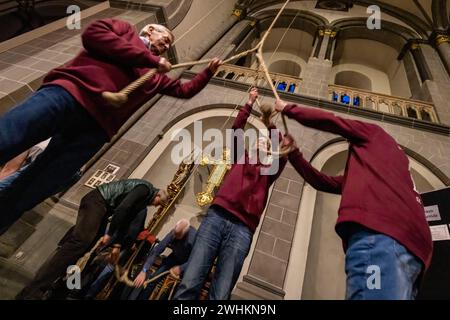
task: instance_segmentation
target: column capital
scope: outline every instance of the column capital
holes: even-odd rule
[[[238,1],[235,5],[235,6],[233,10],[232,15],[236,17],[240,20],[242,20],[246,18],[247,17],[248,9],[248,5],[246,1]]]
[[[441,30],[435,30],[430,37],[430,41],[434,46],[438,47],[443,44],[446,43],[450,43],[450,36],[448,32]]]
[[[239,18],[240,19],[241,19],[244,13],[244,10],[243,9],[235,8],[233,11],[232,15],[233,15]]]
[[[334,28],[324,27],[319,27],[318,32],[319,35],[322,36],[322,37],[326,35],[330,37],[331,38],[336,38],[336,37],[338,33],[338,29]]]

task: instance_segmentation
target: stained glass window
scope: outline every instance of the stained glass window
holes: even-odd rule
[[[296,85],[295,84],[291,84],[289,87],[289,93],[294,93],[296,89]]]
[[[350,104],[350,96],[349,96],[346,94],[345,94],[341,96],[341,103],[348,104]]]
[[[277,86],[277,91],[282,91],[282,92],[286,91],[287,85],[285,82],[280,82]]]

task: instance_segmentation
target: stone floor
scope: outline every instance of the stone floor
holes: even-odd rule
[[[13,299],[16,295],[33,277],[36,272],[42,264],[52,253],[55,249],[59,241],[74,223],[74,217],[73,212],[68,212],[52,202],[47,201],[27,213],[4,234],[0,238],[0,300]]]

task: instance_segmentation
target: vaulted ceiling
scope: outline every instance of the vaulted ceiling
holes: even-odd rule
[[[378,5],[381,9],[382,13],[385,13],[395,17],[411,25],[421,33],[428,33],[435,29],[441,29],[445,30],[449,28],[449,24],[450,0],[325,0],[330,3],[339,2],[357,6],[363,6]],[[239,2],[249,7],[251,12],[256,12],[266,7],[285,2],[285,0],[240,0]],[[291,0],[291,2],[317,2],[317,0],[313,1],[309,0]]]

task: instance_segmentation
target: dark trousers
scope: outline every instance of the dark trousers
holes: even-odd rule
[[[84,164],[95,155],[100,148],[109,140],[105,132],[80,104],[62,87],[50,86],[39,90],[22,103],[15,107],[0,118],[0,165],[1,165],[38,143],[52,137],[51,141],[45,151],[37,157],[35,161],[26,168],[7,190],[0,191],[0,235],[26,211],[29,210],[47,198],[63,190],[74,182],[73,177]]]
[[[97,189],[87,194],[81,201],[77,219],[75,226],[65,238],[60,247],[56,249],[53,255],[44,264],[39,270],[31,283],[23,289],[21,293],[17,296],[17,299],[38,299],[42,297],[47,290],[51,289],[53,284],[59,277],[64,276],[68,266],[76,264],[77,260],[83,256],[105,230],[107,219],[107,204]]]

